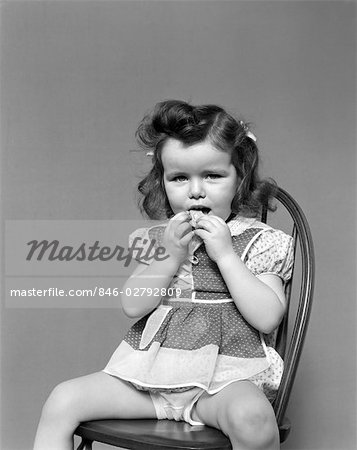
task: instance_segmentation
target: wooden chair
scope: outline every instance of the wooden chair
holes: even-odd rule
[[[285,441],[290,431],[290,422],[285,414],[306,334],[312,301],[314,281],[314,255],[312,239],[308,223],[303,212],[295,200],[284,189],[278,188],[275,197],[285,208],[292,222],[292,234],[295,242],[295,256],[299,254],[300,267],[298,277],[297,273],[298,269],[294,270],[294,276],[286,285],[286,296],[288,303],[288,311],[279,327],[276,342],[276,349],[284,360],[284,371],[278,393],[273,405],[279,429],[281,442]],[[191,427],[188,423],[165,420],[98,420],[82,423],[74,433],[83,439],[77,450],[91,450],[93,441],[99,442],[126,449],[141,450],[165,450],[180,449],[203,450],[227,450],[232,448],[229,439],[218,430],[207,426],[199,426]],[[262,221],[266,223],[268,210],[264,209],[262,213]],[[291,324],[292,332],[288,334],[288,324]],[[292,309],[292,305],[296,311],[292,318]],[[294,290],[291,289],[294,277]],[[293,300],[290,299],[293,291]]]

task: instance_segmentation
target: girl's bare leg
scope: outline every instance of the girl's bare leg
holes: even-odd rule
[[[68,450],[73,449],[73,433],[80,422],[97,419],[116,418],[156,418],[155,410],[150,395],[146,392],[139,391],[129,384],[122,381],[103,372],[93,374],[67,381],[60,384],[53,390],[43,408],[35,440],[34,450]]]
[[[231,384],[215,395],[204,394],[198,401],[192,415],[193,419],[200,421],[208,425],[219,429],[228,436],[232,444],[233,450],[277,450],[280,448],[279,433],[273,409],[270,403],[262,392],[255,385],[248,381],[240,381]]]

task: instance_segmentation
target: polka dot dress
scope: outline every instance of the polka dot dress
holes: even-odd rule
[[[283,362],[273,347],[275,334],[270,335],[267,343],[264,336],[246,321],[235,305],[217,266],[208,256],[203,243],[199,242],[188,260],[184,262],[170,286],[175,288],[184,286],[180,296],[174,298],[164,297],[159,307],[132,326],[106,366],[105,372],[131,382],[140,389],[155,391],[169,391],[178,392],[200,386],[209,393],[215,393],[234,381],[248,379],[262,389],[270,400],[273,400],[280,381],[283,369]],[[286,282],[291,276],[293,257],[292,238],[281,231],[273,229],[253,219],[237,217],[228,223],[232,238],[232,245],[236,253],[245,263],[248,269],[255,275],[274,274]],[[142,247],[144,252],[154,240],[154,248],[161,245],[165,224],[147,229],[136,230],[130,237],[129,244],[137,237],[136,248]]]

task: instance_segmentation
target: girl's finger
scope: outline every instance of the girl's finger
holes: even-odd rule
[[[184,218],[186,219],[190,217],[188,211],[181,211],[172,217],[174,218],[173,219],[177,218],[181,219],[179,218]]]
[[[179,224],[176,229],[176,233],[177,237],[181,238],[184,235],[191,231],[192,231],[192,226],[188,223],[190,222],[183,222]]]
[[[200,228],[200,226],[206,224],[210,224],[215,227],[223,226],[227,226],[226,222],[221,218],[217,216],[205,216],[201,218],[200,219],[197,224],[197,227]],[[202,228],[207,228],[204,226],[202,226]]]
[[[211,230],[216,227],[221,223],[215,220],[215,218],[216,216],[205,216],[201,218],[198,220],[196,228],[212,229]]]
[[[189,222],[190,218],[188,213],[185,211],[181,211],[171,218],[170,221],[172,223],[179,224],[185,222]]]
[[[205,229],[203,230],[212,231],[214,228],[214,224],[213,224],[209,221],[203,221],[203,220],[196,224],[196,230]]]
[[[214,215],[205,215],[207,216],[203,216],[202,219],[205,220],[205,219],[211,222],[216,223],[226,224],[226,223],[221,217]]]
[[[188,245],[191,240],[193,237],[195,233],[192,230],[186,234],[180,239],[180,243],[184,246]]]
[[[209,231],[206,230],[201,228],[199,229],[196,228],[193,232],[194,234],[198,236],[204,240],[210,235]]]

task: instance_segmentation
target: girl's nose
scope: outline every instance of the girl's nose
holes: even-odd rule
[[[192,198],[201,198],[205,197],[205,192],[204,187],[202,181],[197,179],[193,179],[192,181],[191,179],[190,186],[189,197]]]

